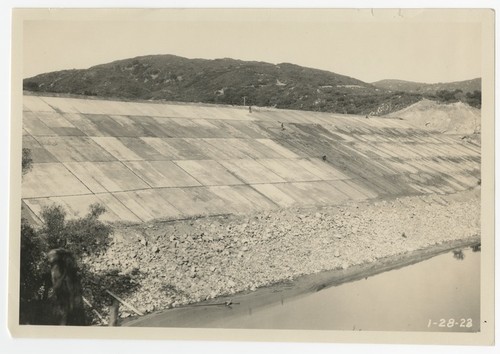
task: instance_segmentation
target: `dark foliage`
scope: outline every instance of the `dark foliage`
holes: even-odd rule
[[[127,99],[146,99],[188,102],[197,102],[240,105],[267,106],[290,109],[357,114],[386,114],[403,108],[416,102],[424,97],[438,99],[434,92],[424,92],[399,90],[389,90],[349,77],[326,71],[303,67],[287,63],[275,65],[262,62],[243,61],[225,58],[213,60],[190,59],[169,55],[156,55],[123,60],[97,66],[84,70],[68,70],[44,74],[25,80],[25,90],[36,83],[38,91],[57,93]]]
[[[22,151],[22,175],[23,175],[30,171],[32,167],[33,162],[31,154],[31,150],[28,148],[23,148]]]
[[[482,100],[482,98],[481,91],[477,91],[472,92],[468,92],[465,99],[467,104],[468,104],[473,107],[480,108],[481,108]]]
[[[101,222],[98,218],[106,211],[102,206],[95,204],[90,207],[89,213],[81,218],[66,221],[66,215],[62,207],[55,205],[45,208],[42,213],[43,226],[39,229],[35,229],[22,219],[21,232],[20,296],[20,324],[51,324],[58,323],[61,316],[49,309],[59,308],[61,304],[53,302],[58,298],[50,295],[53,290],[50,267],[47,257],[50,250],[64,248],[76,262],[84,255],[94,255],[105,251],[109,245],[112,228]],[[80,264],[75,263],[72,267],[74,273],[78,272],[83,284],[87,284],[89,279],[94,279],[99,276]],[[68,324],[73,321],[70,316]]]
[[[66,214],[61,206],[55,205],[45,208],[42,212],[43,227],[40,230],[40,235],[47,243],[48,249],[63,248],[68,250],[78,257],[84,255],[97,254],[105,250],[109,244],[109,236],[112,231],[111,227],[101,222],[99,218],[105,211],[104,206],[97,204],[90,205],[89,213],[85,216],[81,218],[66,221]]]

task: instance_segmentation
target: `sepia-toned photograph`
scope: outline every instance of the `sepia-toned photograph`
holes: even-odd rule
[[[494,323],[493,223],[494,13],[491,9],[17,9],[13,10],[12,159],[9,283],[9,329],[18,337],[121,338],[137,337],[206,339],[266,341],[272,338],[295,341],[493,345]]]

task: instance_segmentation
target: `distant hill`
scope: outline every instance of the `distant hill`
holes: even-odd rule
[[[354,78],[326,71],[308,68],[286,63],[276,65],[264,62],[244,61],[225,58],[213,60],[197,59],[189,59],[171,55],[154,55],[122,60],[95,66],[88,69],[56,71],[24,79],[24,90],[116,98],[214,103],[265,106],[282,108],[357,114],[385,114],[405,107],[420,100],[422,95],[390,92]]]
[[[469,91],[480,87],[480,79],[471,80],[457,83],[427,85],[394,80],[385,80],[370,84],[354,78],[327,71],[303,67],[289,63],[273,64],[262,62],[237,60],[228,58],[211,60],[201,59],[189,59],[172,55],[151,55],[116,61],[83,69],[66,70],[42,74],[24,80],[23,85],[24,90],[32,91],[138,100],[156,100],[262,106],[302,110],[357,114],[368,114],[383,115],[402,109],[424,98],[447,102],[463,101],[480,108],[480,94],[475,93],[473,97],[468,97]],[[450,89],[459,88],[464,92],[440,92],[439,89]]]
[[[438,83],[430,84],[399,80],[383,80],[372,83],[373,86],[381,89],[393,91],[402,91],[412,93],[431,94],[435,94],[439,91],[445,90],[450,91],[460,90],[464,93],[468,93],[476,91],[481,91],[481,78],[476,78],[477,79],[446,83]]]

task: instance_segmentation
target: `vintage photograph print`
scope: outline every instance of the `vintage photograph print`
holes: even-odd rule
[[[53,9],[15,9],[13,15],[12,182],[9,287],[9,329],[15,337],[176,338],[489,345],[493,343],[494,313],[493,235],[494,11],[487,9]]]

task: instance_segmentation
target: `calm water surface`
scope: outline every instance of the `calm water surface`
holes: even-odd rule
[[[453,331],[479,331],[480,295],[480,252],[469,249],[442,254],[425,261],[356,281],[332,287],[295,299],[284,299],[276,305],[262,308],[250,309],[246,316],[226,319],[220,324],[225,328],[302,329],[370,330]]]

